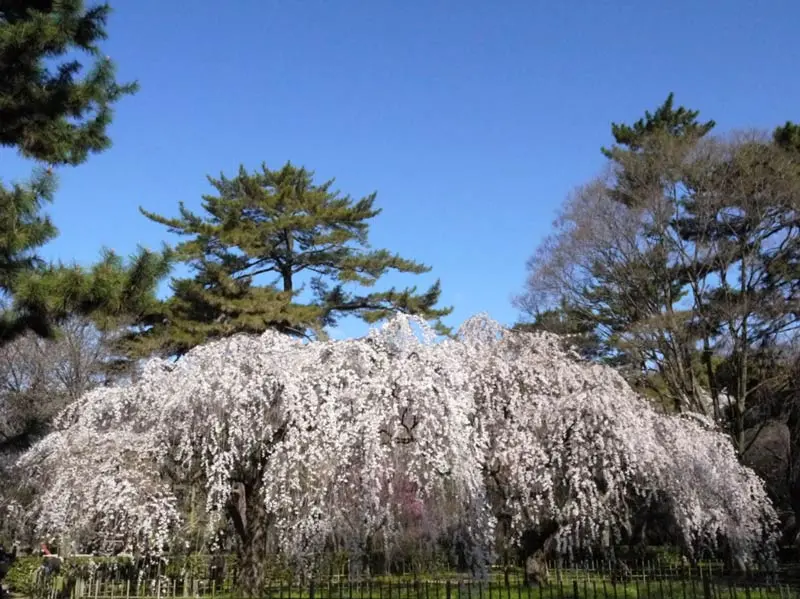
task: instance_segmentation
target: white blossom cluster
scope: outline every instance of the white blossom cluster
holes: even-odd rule
[[[758,477],[739,463],[726,436],[700,423],[655,412],[611,368],[589,365],[563,350],[559,337],[507,331],[482,316],[468,321],[455,339],[435,340],[423,323],[401,315],[363,339],[304,343],[270,331],[258,337],[241,335],[200,346],[175,363],[151,360],[140,378],[130,385],[92,390],[61,415],[56,430],[22,457],[18,465],[34,498],[25,508],[41,534],[81,539],[112,529],[139,546],[162,548],[180,523],[179,490],[187,480],[201,480],[211,523],[228,517],[232,506],[245,504],[248,530],[262,527],[279,550],[289,555],[308,555],[333,538],[357,551],[376,539],[390,544],[412,513],[432,536],[457,529],[480,562],[491,558],[498,514],[509,516],[514,537],[546,523],[556,523],[558,546],[564,551],[614,540],[636,511],[651,501],[666,501],[688,546],[725,539],[739,555],[750,556],[770,540],[776,517]]]

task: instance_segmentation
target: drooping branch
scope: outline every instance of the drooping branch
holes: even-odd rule
[[[325,549],[332,538],[357,553],[379,538],[388,546],[398,540],[411,513],[424,520],[431,538],[458,530],[475,563],[486,563],[494,548],[495,528],[501,518],[510,548],[526,534],[557,524],[551,540],[559,552],[597,546],[629,525],[632,504],[657,493],[669,498],[669,512],[687,545],[724,538],[742,556],[754,556],[770,543],[775,514],[755,473],[741,466],[728,439],[711,426],[655,412],[613,370],[579,361],[554,335],[512,333],[484,318],[471,319],[454,339],[439,340],[423,321],[399,316],[364,339],[306,343],[271,331],[258,337],[241,335],[194,348],[175,364],[152,360],[134,385],[98,389],[81,398],[60,418],[58,432],[47,437],[19,462],[31,469],[25,483],[36,499],[24,507],[43,533],[91,535],[87,522],[101,521],[141,544],[167,538],[179,519],[175,510],[180,482],[199,473],[211,525],[228,517],[253,568],[258,561],[251,544],[269,545],[298,560]],[[121,481],[128,486],[122,497],[109,494]]]

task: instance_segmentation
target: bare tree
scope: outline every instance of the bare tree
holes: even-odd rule
[[[20,516],[14,512],[16,481],[9,478],[17,458],[37,440],[48,433],[52,419],[69,404],[91,388],[106,382],[109,375],[106,368],[110,355],[108,350],[110,334],[101,332],[87,319],[71,318],[62,324],[55,339],[44,339],[30,333],[0,347],[0,539],[6,536],[7,528]]]
[[[109,358],[107,346],[108,334],[100,332],[89,320],[74,318],[63,323],[55,340],[43,339],[33,334],[26,335],[0,348],[0,449],[10,450],[23,449],[35,438],[45,433],[52,418],[68,404],[89,389],[106,381],[105,365]]]
[[[579,308],[596,323],[596,331],[606,344],[606,355],[617,360],[632,383],[663,400],[671,409],[704,413],[728,427],[739,453],[744,455],[757,436],[745,434],[748,428],[761,426],[776,413],[765,394],[780,388],[785,369],[770,368],[777,347],[797,332],[799,298],[796,272],[800,248],[800,171],[796,157],[777,146],[765,135],[750,133],[721,138],[692,139],[658,135],[643,139],[637,151],[617,154],[606,173],[567,199],[554,230],[529,262],[529,279],[517,305],[529,312],[548,302]]]
[[[518,298],[517,305],[529,315],[542,306],[565,304],[579,310],[596,324],[595,333],[605,342],[604,360],[621,368],[631,382],[673,409],[708,413],[707,394],[703,392],[692,363],[693,335],[687,310],[685,285],[677,281],[682,258],[676,255],[680,239],[672,225],[679,209],[676,198],[681,192],[680,168],[686,168],[686,144],[663,137],[651,142],[647,155],[633,154],[611,165],[604,174],[570,196],[555,223],[555,232],[545,240],[528,263],[529,274],[524,293]],[[652,185],[653,172],[659,168],[672,176],[659,178],[657,185]],[[620,192],[625,194],[626,202],[619,202]]]

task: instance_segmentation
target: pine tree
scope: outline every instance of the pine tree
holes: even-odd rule
[[[88,269],[72,266],[46,264],[37,254],[38,249],[57,235],[57,229],[42,209],[54,198],[55,178],[52,168],[61,165],[77,165],[111,145],[107,132],[115,102],[136,90],[136,83],[116,83],[113,62],[103,55],[98,44],[106,38],[106,22],[111,8],[106,4],[86,9],[80,0],[45,1],[7,0],[0,2],[0,146],[17,150],[24,157],[50,166],[37,170],[28,184],[0,185],[0,297],[5,305],[0,317],[0,344],[8,341],[30,329],[49,336],[60,319],[74,312],[96,316],[99,324],[107,325],[131,310],[144,310],[152,304],[155,285],[169,270],[169,255],[141,250],[127,264],[111,252],[106,252],[100,263]],[[92,64],[85,71],[79,57],[88,57]]]
[[[578,193],[580,199],[562,221],[559,233],[536,261],[547,291],[558,294],[548,277],[548,271],[568,273],[574,264],[581,273],[573,287],[569,276],[564,279],[564,304],[580,307],[584,327],[598,334],[604,362],[615,364],[635,385],[650,385],[654,380],[650,373],[654,365],[669,383],[670,400],[679,411],[687,404],[696,404],[700,391],[694,372],[696,334],[684,325],[690,315],[683,311],[681,301],[686,295],[685,273],[675,261],[673,209],[681,181],[674,178],[683,174],[687,155],[714,126],[714,121],[699,121],[699,112],[675,104],[671,93],[662,104],[631,124],[613,123],[611,129],[614,145],[600,149],[609,160],[609,174]],[[549,306],[561,312],[564,319],[569,320],[562,307]],[[537,283],[533,281],[531,291],[535,297]]]
[[[792,151],[800,153],[800,124],[788,120],[784,125],[777,127],[773,133],[773,139],[778,146],[788,151]]]
[[[41,212],[43,203],[53,198],[54,178],[47,176],[37,176],[30,186],[15,184],[10,189],[0,188],[0,291],[8,296],[17,281],[26,274],[45,265],[35,253],[38,248],[55,237],[58,232],[49,218]],[[45,316],[29,306],[24,316],[17,311],[5,310],[0,313],[0,344],[10,340],[23,333],[29,328],[44,336],[49,333],[49,325]]]
[[[658,134],[666,134],[675,138],[702,137],[709,133],[715,126],[715,122],[711,120],[704,122],[698,122],[699,111],[688,109],[682,106],[674,108],[674,93],[669,93],[666,99],[653,113],[646,111],[644,116],[631,125],[616,123],[612,123],[611,130],[616,144],[610,149],[600,149],[607,158],[614,158],[615,152],[620,150],[635,151],[643,150],[647,140]]]
[[[155,294],[157,284],[168,275],[172,265],[172,253],[167,247],[161,252],[141,248],[126,261],[112,250],[103,250],[100,261],[88,267],[65,263],[47,264],[25,272],[14,281],[14,307],[0,314],[0,345],[31,329],[41,336],[51,336],[60,322],[74,315],[88,316],[101,330],[114,330],[156,309],[159,304]]]
[[[641,241],[637,250],[617,264],[600,261],[594,267],[597,283],[585,292],[595,306],[599,324],[607,330],[612,344],[620,351],[619,365],[632,367],[632,371],[645,370],[644,362],[653,355],[663,356],[659,377],[670,379],[676,410],[684,409],[684,402],[693,403],[700,392],[694,366],[694,333],[683,326],[689,315],[677,306],[687,293],[683,269],[671,258],[673,250],[671,238],[674,214],[666,214],[661,198],[674,198],[683,157],[715,127],[715,121],[699,121],[700,111],[674,105],[674,94],[670,93],[662,104],[631,125],[614,123],[611,128],[615,146],[601,150],[616,168],[616,180],[609,192],[610,197],[637,212],[643,210]],[[648,376],[646,385],[654,381]]]
[[[193,268],[194,277],[173,281],[174,296],[140,323],[144,329],[130,338],[134,351],[146,354],[153,350],[167,354],[179,354],[208,339],[240,332],[258,333],[270,328],[301,336],[324,336],[326,327],[335,326],[340,318],[351,314],[371,324],[398,312],[421,315],[446,331],[439,319],[452,311],[448,308],[435,308],[440,296],[439,281],[422,294],[411,288],[359,293],[350,287],[372,288],[386,272],[428,273],[429,267],[383,250],[373,250],[368,247],[369,221],[381,212],[374,207],[375,193],[357,201],[332,189],[333,181],[314,183],[314,172],[288,164],[275,171],[265,167],[250,174],[242,167],[235,178],[208,178],[217,193],[203,197],[203,215],[194,214],[181,204],[179,218],[168,218],[142,210],[147,217],[188,239],[176,246],[176,257]]]
[[[115,79],[113,62],[103,55],[98,43],[106,38],[106,22],[111,8],[106,3],[86,10],[81,0],[4,0],[0,5],[0,145],[18,149],[23,156],[52,164],[81,164],[89,154],[107,149],[111,145],[106,129],[111,120],[113,103],[136,90],[136,83],[118,84]],[[46,64],[74,53],[82,53],[94,60],[84,77],[80,77],[84,65],[77,59],[64,60],[52,69]]]

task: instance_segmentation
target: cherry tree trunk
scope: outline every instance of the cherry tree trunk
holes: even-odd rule
[[[266,583],[267,561],[266,549],[267,543],[268,515],[265,508],[253,486],[242,487],[237,490],[237,500],[230,511],[238,537],[237,554],[239,565],[237,580],[237,586],[241,595],[245,597],[258,597],[262,595]]]
[[[547,555],[552,549],[553,539],[559,528],[555,522],[549,521],[540,528],[535,530],[530,530],[523,534],[521,541],[521,555],[524,566],[524,582],[526,586],[546,586],[549,582],[549,572],[547,564]]]
[[[245,597],[260,597],[266,582],[266,556],[264,555],[263,546],[264,537],[261,535],[261,544],[256,543],[244,544],[240,547],[238,556],[240,565],[238,585],[241,594]],[[254,539],[259,539],[257,535]]]

